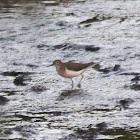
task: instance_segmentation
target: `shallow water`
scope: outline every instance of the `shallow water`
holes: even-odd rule
[[[53,140],[82,139],[140,139],[140,85],[139,81],[140,71],[140,34],[140,11],[140,1],[133,0],[123,1],[108,1],[90,0],[86,1],[82,0],[44,1],[33,0],[29,1],[13,1],[8,2],[0,1],[0,67],[0,139],[49,139]],[[83,62],[83,63],[93,61],[101,66],[97,69],[91,68],[87,70],[80,89],[76,86],[81,77],[74,78],[74,83],[75,87],[71,91],[71,80],[60,77],[56,72],[55,68],[46,66],[52,63],[56,59],[60,59],[64,62],[68,61]],[[117,68],[113,67],[116,65],[120,66]]]

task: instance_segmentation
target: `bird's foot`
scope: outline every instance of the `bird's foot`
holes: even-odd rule
[[[77,86],[79,89],[81,86],[80,82]]]

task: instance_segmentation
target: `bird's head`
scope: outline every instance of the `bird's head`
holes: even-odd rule
[[[61,60],[56,60],[53,62],[54,63],[48,66],[53,66],[58,67],[62,64]]]

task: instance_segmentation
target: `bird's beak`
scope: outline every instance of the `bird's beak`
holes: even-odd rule
[[[46,67],[54,66],[54,64],[52,64]]]

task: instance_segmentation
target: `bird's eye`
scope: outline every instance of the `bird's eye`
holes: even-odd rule
[[[60,63],[58,62],[57,60],[56,64]]]

